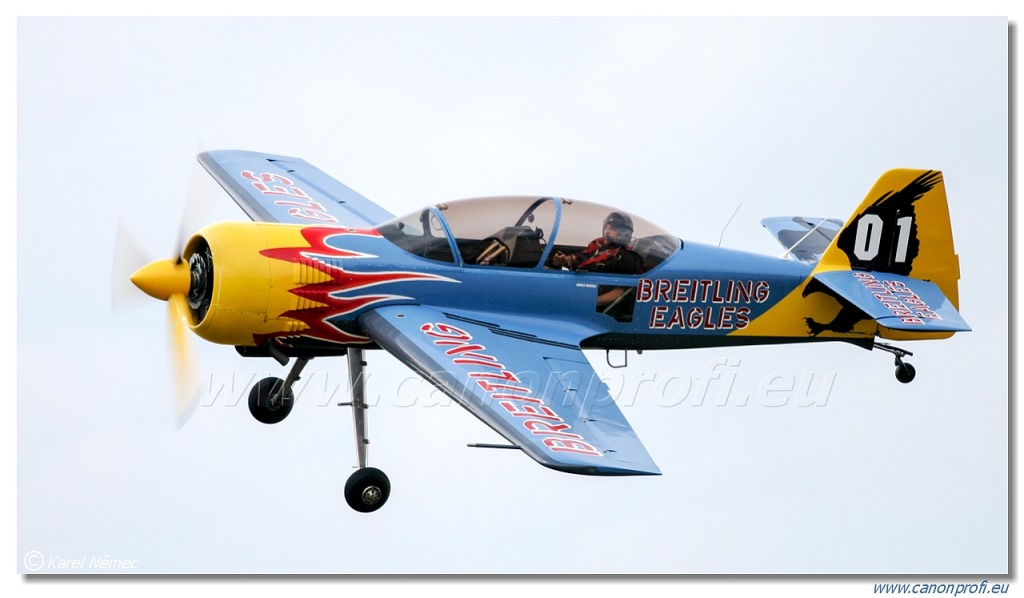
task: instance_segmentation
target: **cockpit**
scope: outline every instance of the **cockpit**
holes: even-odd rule
[[[597,238],[601,237],[603,224],[611,213],[627,213],[597,204],[560,198],[518,196],[461,200],[439,204],[390,221],[378,227],[379,233],[404,250],[425,259],[474,267],[505,267],[523,269],[557,269],[552,259],[556,253],[575,254],[583,251]],[[632,221],[632,235],[625,247],[639,255],[642,262],[641,272],[650,271],[681,248],[680,240],[654,224],[630,214]]]

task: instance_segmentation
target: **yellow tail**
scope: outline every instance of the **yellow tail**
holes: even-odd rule
[[[959,261],[954,249],[945,189],[941,171],[898,169],[884,173],[824,251],[813,271],[803,283],[736,335],[805,337],[870,342],[876,336],[889,339],[923,339],[946,338],[957,332],[970,329],[958,312]],[[898,291],[891,297],[885,294],[886,289]]]
[[[815,273],[836,270],[857,270],[893,273],[931,282],[938,286],[954,308],[959,308],[958,292],[959,260],[954,248],[945,188],[942,173],[934,170],[894,169],[883,174],[822,256]]]

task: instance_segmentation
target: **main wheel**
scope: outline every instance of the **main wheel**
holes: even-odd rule
[[[916,377],[916,372],[915,367],[908,363],[902,362],[897,365],[895,372],[895,375],[898,381],[905,384],[910,382]]]
[[[361,468],[351,475],[345,485],[345,498],[350,507],[356,511],[366,513],[375,511],[384,505],[390,495],[390,483],[388,477],[381,471],[375,468]]]
[[[270,377],[260,380],[251,390],[249,396],[249,410],[254,418],[264,424],[275,424],[283,420],[291,411],[294,401],[293,392],[289,389],[283,397],[279,396],[275,399],[270,398],[279,394],[279,390],[283,385],[284,381],[279,378]]]

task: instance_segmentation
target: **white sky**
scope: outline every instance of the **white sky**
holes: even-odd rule
[[[967,574],[980,579],[1006,570],[1008,559],[1008,138],[1006,19],[215,19],[31,19],[17,22],[18,329],[17,399],[17,566],[34,550],[47,557],[135,559],[142,573],[860,573],[857,591],[884,574]],[[606,368],[603,353],[589,354],[664,475],[656,478],[591,478],[550,472],[517,452],[467,449],[466,442],[493,441],[496,435],[382,352],[369,355],[372,395],[370,464],[386,470],[394,488],[389,504],[371,516],[353,513],[341,493],[355,460],[350,413],[335,406],[345,385],[344,359],[314,359],[291,417],[279,426],[262,426],[249,416],[244,397],[251,377],[286,373],[271,360],[243,360],[230,348],[194,342],[206,381],[217,387],[235,381],[234,396],[209,394],[184,430],[174,430],[165,306],[152,301],[112,314],[110,271],[118,222],[133,230],[152,257],[171,256],[195,152],[225,147],[301,156],[398,215],[445,199],[502,194],[551,194],[623,206],[689,239],[774,255],[782,251],[758,223],[766,215],[848,216],[883,170],[900,166],[943,169],[961,268],[961,311],[975,331],[941,342],[909,344],[919,378],[907,386],[894,381],[890,355],[838,344],[632,354],[627,371]],[[219,195],[208,221],[246,218],[225,194]],[[764,392],[773,379],[797,388],[788,404]],[[697,380],[717,364],[726,375],[709,383],[701,406]]]

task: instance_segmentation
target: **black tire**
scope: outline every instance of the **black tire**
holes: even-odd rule
[[[376,511],[384,505],[390,494],[390,483],[388,477],[381,471],[375,468],[363,468],[358,470],[350,476],[345,485],[345,498],[350,507],[356,511],[366,513]]]
[[[293,393],[289,390],[284,397],[273,403],[270,399],[283,385],[283,379],[272,377],[261,379],[251,390],[249,396],[249,409],[253,417],[258,421],[265,424],[274,424],[284,420],[291,411],[294,401]]]
[[[916,377],[916,370],[910,363],[902,363],[896,366],[895,375],[898,381],[905,384],[910,382]]]

